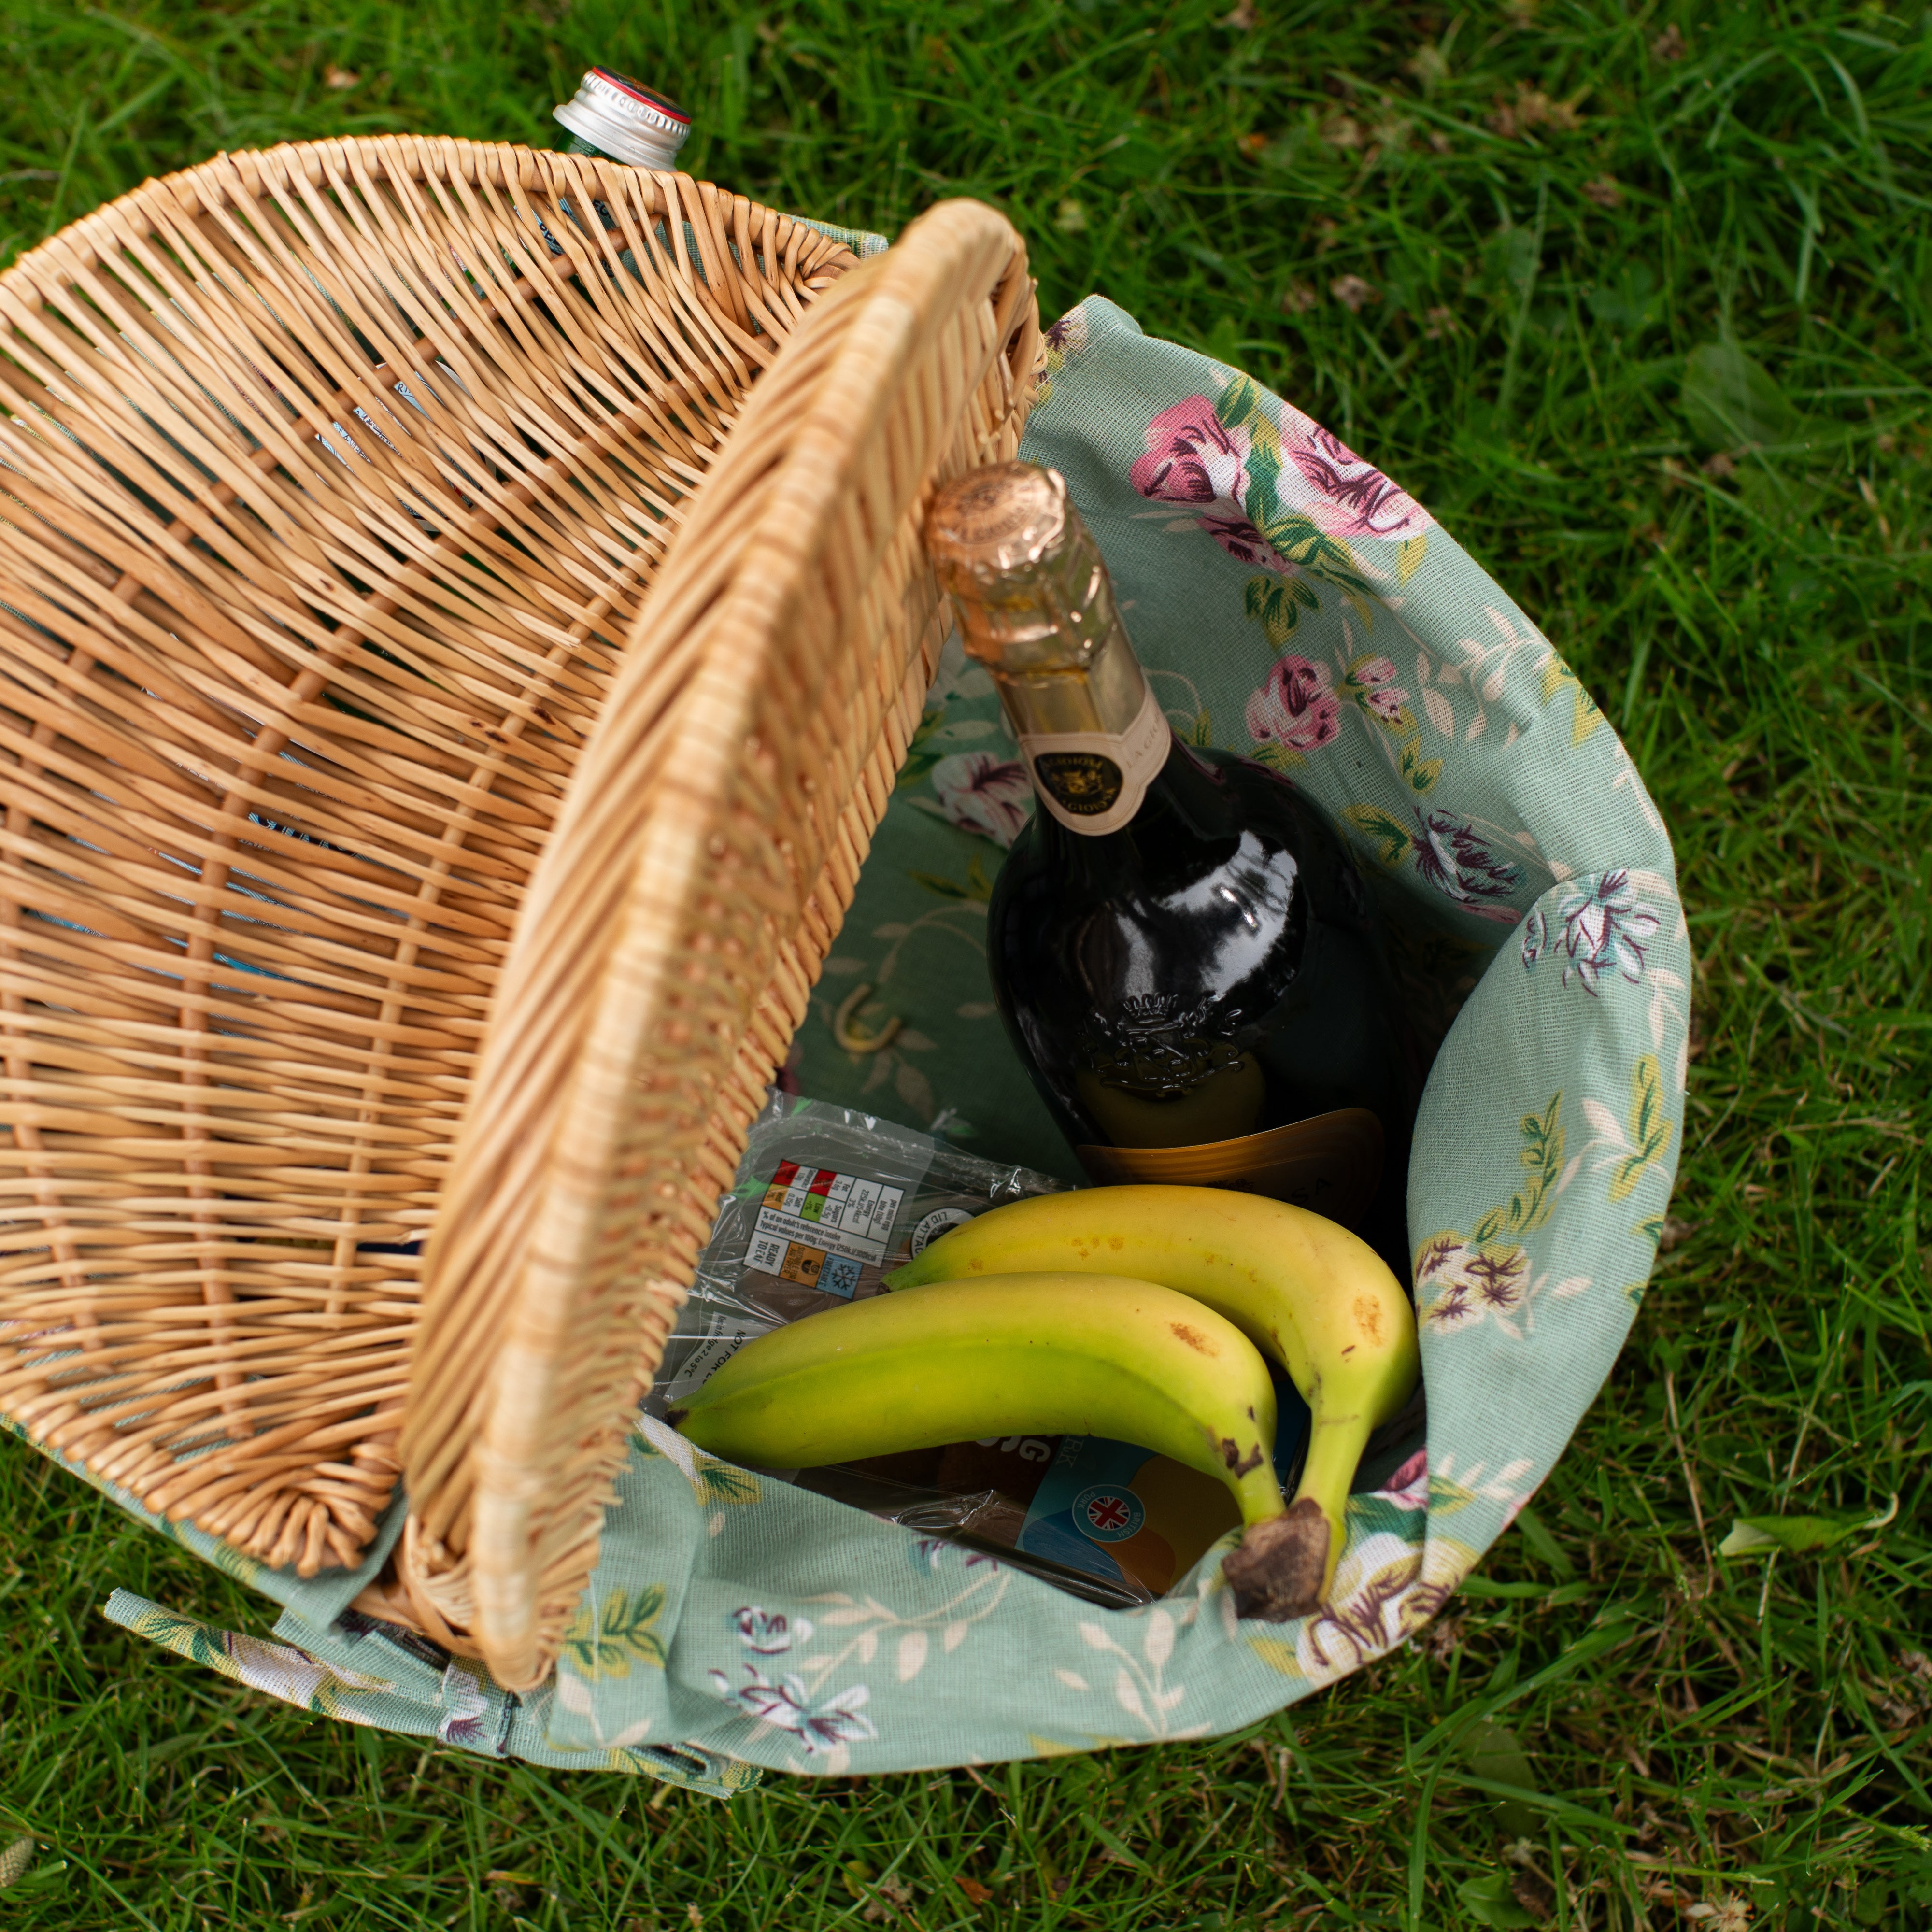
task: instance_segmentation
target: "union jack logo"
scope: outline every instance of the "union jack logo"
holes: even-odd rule
[[[1094,1497],[1087,1504],[1085,1513],[1089,1521],[1096,1529],[1105,1531],[1120,1529],[1128,1523],[1131,1513],[1129,1505],[1118,1496],[1106,1495]]]

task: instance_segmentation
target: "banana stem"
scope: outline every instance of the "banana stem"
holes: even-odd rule
[[[1270,1521],[1250,1522],[1240,1546],[1224,1560],[1223,1576],[1234,1593],[1238,1616],[1278,1622],[1311,1614],[1329,1598],[1342,1546],[1347,1496],[1372,1427],[1366,1408],[1342,1416],[1324,1416],[1318,1402],[1302,1480],[1288,1509]]]
[[[1250,1526],[1280,1516],[1285,1508],[1283,1497],[1270,1460],[1264,1455],[1259,1464],[1232,1486],[1245,1525]]]
[[[1366,1408],[1344,1416],[1324,1416],[1318,1408],[1312,1421],[1309,1448],[1294,1500],[1310,1499],[1320,1508],[1330,1531],[1319,1593],[1324,1600],[1331,1587],[1344,1539],[1346,1499],[1373,1425]]]

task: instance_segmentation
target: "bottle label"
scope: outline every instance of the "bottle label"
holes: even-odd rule
[[[1130,822],[1139,809],[1149,785],[1161,770],[1173,740],[1166,718],[1150,686],[1134,721],[1124,733],[1022,734],[1019,742],[1038,797],[1058,821],[1075,832],[1094,836],[1116,831]]]
[[[1384,1158],[1384,1132],[1378,1116],[1369,1109],[1347,1108],[1238,1138],[1189,1146],[1156,1148],[1080,1146],[1075,1150],[1096,1184],[1103,1186],[1134,1183],[1220,1186],[1275,1198],[1317,1212],[1346,1226],[1358,1227],[1370,1210],[1380,1184]]]

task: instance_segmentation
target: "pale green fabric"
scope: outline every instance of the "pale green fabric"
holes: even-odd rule
[[[890,244],[886,238],[872,231],[855,230],[804,217],[798,217],[808,226],[835,241],[842,242],[862,259],[884,251]]]
[[[1101,1612],[1031,1576],[706,1458],[653,1425],[639,1436],[554,1684],[535,1700],[508,1700],[470,1666],[372,1693],[339,1673],[400,1684],[397,1670],[354,1664],[385,1641],[336,1621],[340,1586],[277,1584],[295,1664],[298,1703],[539,1761],[652,1769],[654,1748],[712,1754],[691,1777],[723,1792],[752,1765],[821,1774],[906,1770],[1227,1731],[1307,1694],[1412,1635],[1442,1604],[1548,1473],[1615,1361],[1649,1271],[1678,1150],[1690,962],[1669,842],[1622,745],[1537,628],[1415,503],[1286,404],[1092,299],[1052,332],[1049,392],[1031,421],[1024,453],[1061,469],[1112,566],[1132,637],[1186,736],[1262,756],[1289,772],[1342,826],[1401,928],[1403,981],[1417,1024],[1441,1043],[1422,1107],[1408,1197],[1429,1410],[1425,1432],[1352,1504],[1334,1604],[1318,1616],[1281,1627],[1238,1621],[1213,1551],[1165,1601],[1132,1612]],[[999,1031],[983,965],[986,892],[1025,794],[987,681],[951,656],[787,1072],[787,1086],[946,1134],[987,1156],[1078,1174]],[[887,1052],[848,1054],[831,1038],[830,1012],[861,980],[902,1026]]]

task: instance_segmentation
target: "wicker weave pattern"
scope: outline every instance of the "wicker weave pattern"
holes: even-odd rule
[[[392,1487],[420,1264],[511,923],[659,555],[754,377],[853,256],[802,225],[692,182],[573,158],[446,141],[386,137],[217,158],[79,221],[0,278],[0,1042],[6,1076],[0,1172],[0,1412],[159,1508],[302,1572],[356,1559]]]
[[[500,1680],[519,1688],[540,1679],[592,1565],[608,1481],[763,1094],[801,1018],[919,716],[940,644],[939,606],[918,531],[937,482],[1017,448],[1040,337],[1019,238],[990,209],[962,202],[938,207],[825,297],[757,392],[665,563],[525,901],[430,1252],[424,1326],[402,1444],[416,1526],[403,1568],[425,1622],[467,1622]]]

